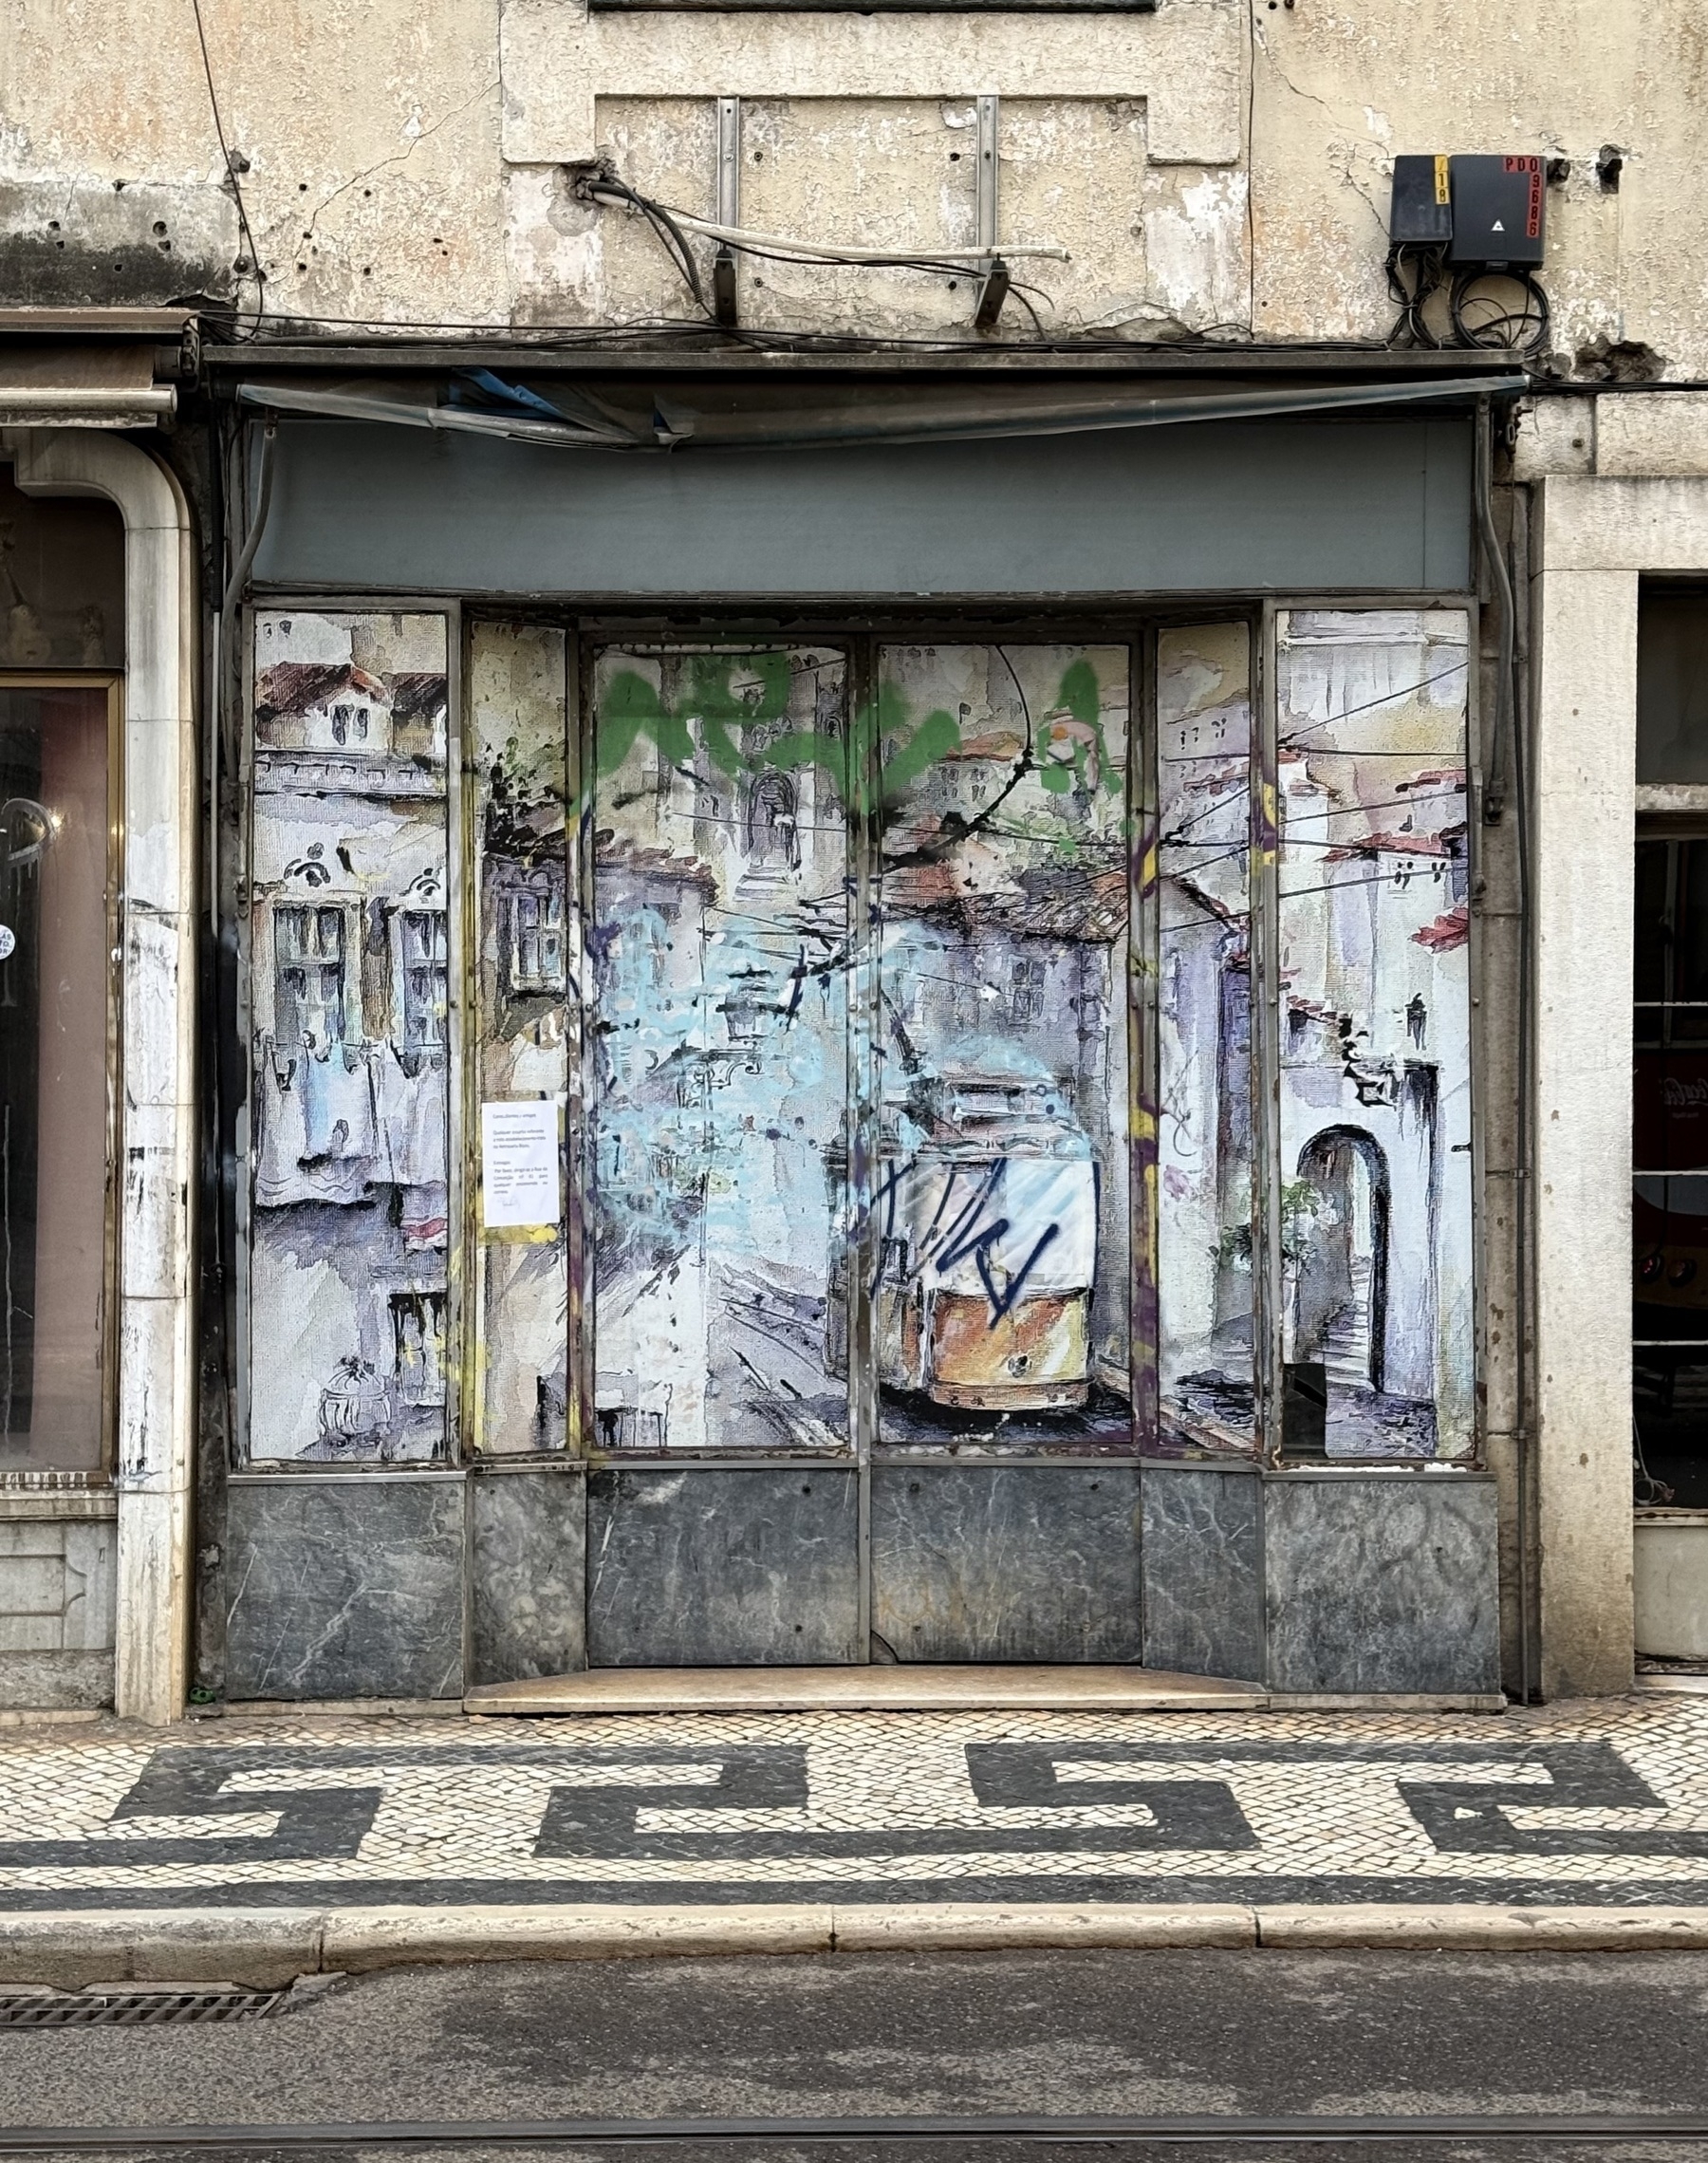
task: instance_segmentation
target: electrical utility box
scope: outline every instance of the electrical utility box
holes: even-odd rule
[[[1450,158],[1451,229],[1450,261],[1458,266],[1535,267],[1545,260],[1545,160],[1532,155],[1460,155]]]
[[[1446,156],[1401,155],[1394,159],[1390,206],[1389,237],[1391,246],[1410,245],[1442,246],[1452,238],[1453,229],[1450,161]]]

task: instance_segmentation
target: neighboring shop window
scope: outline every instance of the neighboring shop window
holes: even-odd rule
[[[436,614],[276,612],[255,620],[254,785],[250,836],[252,1196],[248,1348],[250,1454],[257,1460],[359,1462],[432,1459],[450,1447],[447,1347],[451,1097],[449,1019],[447,621]]]
[[[1633,1352],[1635,1496],[1638,1504],[1708,1508],[1708,591],[1662,587],[1643,590],[1640,603],[1637,780],[1648,811],[1640,824],[1636,848],[1634,909]]]
[[[109,769],[111,693],[107,685],[9,684],[0,680],[0,1474],[99,1469],[104,1456],[103,1373],[108,1339],[109,1050],[112,1012]]]
[[[1636,855],[1633,1183],[1633,1423],[1639,1503],[1708,1507],[1708,831],[1639,837]]]

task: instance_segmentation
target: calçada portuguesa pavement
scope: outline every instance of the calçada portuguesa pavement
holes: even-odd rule
[[[162,1731],[103,1720],[0,1729],[0,1981],[65,1984],[125,1978],[266,1981],[414,1960],[1003,1945],[1708,1945],[1708,1694],[1648,1692],[1492,1715],[1408,1711],[826,1711],[640,1714],[540,1719],[339,1715],[305,1709],[197,1720]]]

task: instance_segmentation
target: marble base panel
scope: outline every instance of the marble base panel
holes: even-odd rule
[[[461,1479],[278,1476],[232,1481],[228,1494],[228,1582],[234,1589],[228,1613],[227,1689],[232,1699],[453,1698],[463,1691],[465,1486]]]
[[[1134,1464],[1095,1465],[879,1464],[872,1471],[872,1623],[878,1657],[938,1662],[1137,1662],[1142,1656],[1139,1469]]]
[[[1282,1474],[1264,1479],[1265,1603],[1270,1687],[1277,1691],[1494,1694],[1500,1689],[1498,1618],[1497,1490],[1492,1475],[1442,1474],[1309,1476]]]
[[[1147,1667],[1182,1673],[1257,1681],[1265,1674],[1262,1545],[1262,1478],[1256,1467],[1204,1468],[1173,1464],[1142,1467],[1144,1662]]]
[[[470,1683],[475,1685],[521,1681],[572,1672],[586,1667],[585,1594],[585,1493],[584,1473],[577,1468],[476,1471],[470,1478],[469,1496],[472,1514]]]
[[[587,1480],[587,1663],[591,1666],[663,1667],[843,1664],[865,1657],[859,1640],[858,1474],[844,1464],[802,1467],[640,1467],[594,1471]]]
[[[54,1709],[96,1710],[112,1706],[114,1701],[115,1657],[113,1650],[49,1650],[0,1652],[0,1709],[33,1711]]]

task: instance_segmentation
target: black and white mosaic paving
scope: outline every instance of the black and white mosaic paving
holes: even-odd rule
[[[981,1900],[1708,1904],[1708,1698],[1655,1697],[1487,1717],[1420,1715],[850,1713],[608,1718],[547,1722],[332,1720],[212,1722],[163,1740],[133,1727],[19,1730],[0,1743],[0,1910],[87,1908]]]

